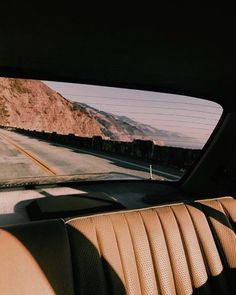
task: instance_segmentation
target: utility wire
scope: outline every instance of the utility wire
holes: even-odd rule
[[[162,116],[170,116],[181,117],[188,118],[205,119],[213,119],[213,120],[217,118],[212,118],[197,116],[193,116],[178,114],[169,113],[167,114],[159,113],[155,113],[155,115]],[[147,112],[139,112],[125,111],[123,114],[124,117],[126,113],[127,114],[141,114],[154,115],[153,113]]]
[[[76,94],[62,93],[61,93],[61,95],[78,97],[79,98],[85,97],[90,98],[95,98],[110,99],[121,100],[140,101],[145,101],[160,103],[172,103],[176,104],[177,103],[182,104],[208,107],[219,109],[221,105],[217,106],[204,105],[204,103],[198,103],[182,102],[178,101],[178,97],[176,100],[177,101],[164,100],[160,100],[158,101],[159,98],[158,97],[155,99],[136,98],[120,97],[103,96],[93,95]],[[197,101],[197,97],[192,99],[196,99]],[[189,100],[189,97],[188,98]]]
[[[196,110],[183,108],[178,108],[166,107],[148,106],[131,105],[123,104],[118,104],[100,103],[96,103],[92,102],[91,104],[93,105],[104,106],[123,107],[142,108],[155,109],[159,109],[174,110],[185,111],[196,112],[210,114],[218,115],[218,113],[213,112],[209,112],[200,110]]]

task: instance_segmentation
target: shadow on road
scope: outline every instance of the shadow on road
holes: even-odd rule
[[[62,144],[38,138],[32,137],[28,135],[22,135],[29,139],[34,139],[39,141],[44,142],[52,146],[64,148],[69,150],[77,154],[89,155],[101,158],[109,161],[113,165],[119,168],[123,169],[127,169],[135,171],[145,172],[149,177],[149,167],[151,163],[153,170],[160,170],[160,173],[154,171],[153,174],[154,175],[168,178],[168,180],[176,180],[182,176],[183,172],[179,171],[179,170],[168,167],[164,167],[159,165],[154,165],[150,162],[147,162],[129,157],[123,156],[101,151],[88,149],[84,148],[80,149],[80,147],[76,147],[68,145],[62,145]],[[114,170],[109,172],[115,172]],[[98,172],[100,171],[95,171]]]

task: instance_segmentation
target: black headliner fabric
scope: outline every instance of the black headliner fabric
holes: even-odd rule
[[[121,6],[106,7],[106,13],[104,17],[96,7],[84,8],[66,4],[58,4],[52,7],[40,5],[32,6],[23,4],[7,7],[1,17],[0,22],[0,75],[41,79],[68,81],[146,89],[185,94],[216,100],[231,109],[235,104],[231,97],[234,92],[235,70],[235,53],[231,31],[233,27],[228,23],[231,19],[228,15],[226,23],[223,7],[216,4],[207,6],[207,1],[203,6],[199,5],[176,4],[166,0],[165,3],[154,8],[137,5],[130,10],[126,7]],[[136,8],[141,8],[141,12],[136,12]]]

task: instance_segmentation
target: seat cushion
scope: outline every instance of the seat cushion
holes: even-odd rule
[[[145,295],[156,294],[235,294],[236,244],[235,226],[236,222],[236,200],[228,197],[218,199],[197,201],[191,203],[170,205],[138,210],[105,214],[88,217],[75,218],[67,221],[68,232],[71,245],[74,274],[75,288],[77,294],[131,294],[136,295],[141,294]]]

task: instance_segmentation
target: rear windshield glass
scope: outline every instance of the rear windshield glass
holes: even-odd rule
[[[30,80],[6,78],[0,78],[0,182],[5,183],[30,180],[35,179],[44,181],[59,179],[67,180],[74,179],[103,179],[107,180],[118,179],[147,179],[176,181],[180,179],[199,157],[202,149],[206,143],[219,120],[222,114],[222,107],[214,102],[197,98],[163,93],[79,84]]]

